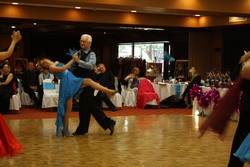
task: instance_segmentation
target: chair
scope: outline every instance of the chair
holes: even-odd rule
[[[122,101],[124,105],[124,106],[135,107],[136,105],[136,100],[137,102],[136,98],[138,90],[138,88],[135,88],[131,89],[130,86],[126,86],[122,85],[121,87],[122,89],[121,91]]]
[[[158,105],[159,107],[160,102],[157,92],[156,94],[152,85],[148,79],[143,79],[143,80],[139,82],[138,88],[137,103],[137,107],[140,108],[144,108],[147,104],[150,105]],[[154,100],[156,100],[156,102],[151,102]]]
[[[115,95],[110,98],[110,100],[117,108],[121,108],[122,106],[122,96],[118,93],[115,94]],[[108,108],[108,107],[103,101],[102,103],[102,107],[104,108]]]
[[[43,93],[44,91],[42,102],[42,108],[51,108],[56,107],[58,106],[58,102],[59,94],[57,87],[58,84],[55,85],[52,81],[51,79],[47,79],[43,80]]]
[[[16,93],[14,95],[13,94],[11,99],[10,97],[10,105],[9,109],[12,110],[20,110],[21,106],[20,93],[20,81],[21,80],[17,79],[18,83],[17,86],[14,82],[13,85],[14,89],[16,89]]]
[[[124,106],[135,107],[136,107],[137,99],[136,99],[138,91],[138,88],[137,87],[131,88],[131,85],[133,81],[133,79],[129,79],[128,81],[128,85],[127,86],[123,85],[121,85],[121,90],[122,88],[121,93],[122,99]]]
[[[110,100],[117,108],[121,108],[122,106],[122,98],[121,94],[117,93],[115,95],[110,98]],[[116,76],[115,79],[115,89],[118,90],[118,80]],[[102,104],[101,104],[103,108],[108,108],[108,107],[103,101]],[[95,91],[94,95],[96,96],[98,92],[98,90],[95,90]]]
[[[20,91],[20,95],[21,105],[26,105],[27,106],[34,105],[34,102],[27,93],[25,93],[22,85],[21,84]],[[39,97],[38,92],[35,92],[36,97],[40,98]]]

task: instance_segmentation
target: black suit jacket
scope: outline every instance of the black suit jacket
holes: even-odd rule
[[[110,89],[115,89],[115,85],[114,82],[115,84],[114,75],[111,71],[105,71],[107,72],[98,74],[96,78],[97,78],[97,82],[98,80],[101,85],[106,87]]]

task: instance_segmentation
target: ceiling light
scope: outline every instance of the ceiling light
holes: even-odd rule
[[[229,17],[229,22],[236,22],[247,21],[247,17]]]
[[[202,15],[198,14],[193,15],[196,17],[200,17]]]
[[[33,23],[33,25],[37,25],[37,23]]]
[[[16,2],[11,3],[14,5],[18,5],[18,3]]]
[[[81,7],[75,7],[75,9],[81,9]]]
[[[12,29],[15,29],[17,27],[15,26],[11,26]]]
[[[138,11],[134,10],[131,10],[132,13],[136,13]]]
[[[159,30],[157,31],[163,31],[165,29],[161,28],[157,28],[143,27],[134,27],[134,29],[141,30],[157,30],[155,31]]]

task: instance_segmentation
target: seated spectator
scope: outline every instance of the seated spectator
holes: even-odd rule
[[[14,93],[15,91],[13,85],[14,79],[14,75],[11,73],[10,72],[11,69],[9,65],[7,64],[5,64],[2,69],[2,75],[0,75],[0,110],[2,114],[9,114],[10,112],[9,107],[10,109],[10,99]]]
[[[188,81],[189,83],[187,87],[183,93],[182,96],[179,97],[180,100],[184,100],[187,95],[188,98],[188,104],[187,108],[189,108],[193,105],[191,105],[190,94],[189,95],[190,90],[193,86],[194,84],[201,85],[201,77],[196,71],[194,67],[193,67],[189,70],[189,74],[191,74],[191,79],[192,80]]]
[[[133,88],[131,89],[136,88],[137,88],[139,83],[139,75],[140,71],[138,67],[134,67],[132,70],[132,74],[131,72],[127,77],[126,76],[124,80],[128,82],[128,87]]]
[[[39,78],[39,85],[42,86],[43,82],[44,81],[42,80],[49,79],[53,80],[54,79],[54,75],[53,74],[48,71],[50,70],[42,69],[40,74],[39,75],[38,80]]]
[[[122,89],[121,95],[122,95],[124,106],[128,106],[135,107],[137,102],[136,98],[138,93],[139,76],[140,71],[138,67],[134,67],[132,70],[132,73],[131,73],[123,79],[129,84],[127,86],[123,86]]]
[[[34,62],[30,62],[29,61],[28,66],[27,70],[23,73],[22,85],[23,83],[24,92],[27,93],[34,102],[37,108],[41,108],[42,99],[43,95],[43,90],[39,86],[38,75],[35,68]],[[36,97],[35,92],[38,92],[39,96],[39,98]]]
[[[115,78],[114,74],[110,71],[107,71],[105,65],[102,63],[100,63],[95,71],[96,71],[97,75],[96,78],[97,82],[103,86],[108,88],[111,89],[115,89],[115,82],[114,78]],[[108,107],[111,111],[117,111],[117,107],[112,103],[110,99],[107,95],[106,93],[99,91],[96,96],[99,104],[101,105],[101,101],[103,101]]]

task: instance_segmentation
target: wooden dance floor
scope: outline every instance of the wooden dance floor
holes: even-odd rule
[[[206,118],[196,116],[179,114],[177,115],[148,115],[126,116],[111,116],[117,122],[113,136],[109,136],[109,130],[105,131],[101,128],[93,118],[91,118],[89,133],[86,135],[70,137],[55,137],[55,118],[37,119],[5,120],[17,139],[25,146],[22,154],[11,158],[4,158],[0,159],[0,166],[3,167],[226,167],[229,157],[230,149],[237,122],[230,121],[227,135],[225,141],[220,141],[216,135],[211,132],[207,132],[203,138],[199,139],[198,127]],[[78,118],[74,117],[70,119],[70,129],[73,133],[78,124]]]

